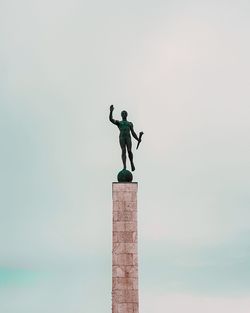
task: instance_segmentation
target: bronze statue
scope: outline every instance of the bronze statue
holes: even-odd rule
[[[115,120],[113,119],[113,115],[114,107],[112,104],[110,107],[109,121],[116,125],[117,125],[120,131],[119,140],[122,152],[123,171],[126,171],[126,150],[127,148],[128,155],[130,162],[131,166],[131,170],[134,171],[135,167],[133,162],[132,143],[130,132],[134,138],[138,141],[137,148],[138,149],[143,133],[144,132],[140,132],[138,137],[135,132],[132,123],[128,121],[127,120],[128,113],[126,111],[122,111],[121,114],[122,119],[121,121]],[[132,182],[132,177],[131,180]]]

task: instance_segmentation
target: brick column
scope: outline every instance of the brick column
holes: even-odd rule
[[[112,313],[139,313],[138,288],[138,266],[137,243],[137,183],[113,183],[112,189],[113,203],[113,238],[112,261]]]

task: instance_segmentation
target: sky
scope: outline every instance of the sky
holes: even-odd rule
[[[110,103],[115,106],[114,117],[118,119],[122,110],[127,110],[136,132],[145,131],[140,148],[134,154],[136,170],[133,179],[139,183],[138,202],[140,312],[148,313],[157,312],[187,313],[249,313],[250,301],[250,162],[249,134],[250,130],[250,65],[249,56],[250,2],[246,0],[187,1],[179,0],[90,1],[76,0],[1,0],[0,7],[0,237],[0,313],[111,313],[111,245],[112,209],[111,186],[122,166],[118,141],[118,129],[108,121]]]

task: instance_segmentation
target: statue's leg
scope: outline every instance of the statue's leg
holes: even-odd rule
[[[123,165],[123,169],[126,169],[126,146],[124,140],[120,138],[120,144],[122,152],[122,159]]]
[[[128,155],[130,160],[131,166],[131,170],[134,171],[135,169],[135,167],[133,161],[132,145],[131,139],[130,137],[127,141],[127,145]]]

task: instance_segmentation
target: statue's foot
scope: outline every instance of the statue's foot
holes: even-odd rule
[[[135,168],[134,164],[131,164],[131,170],[134,171],[135,171]]]

